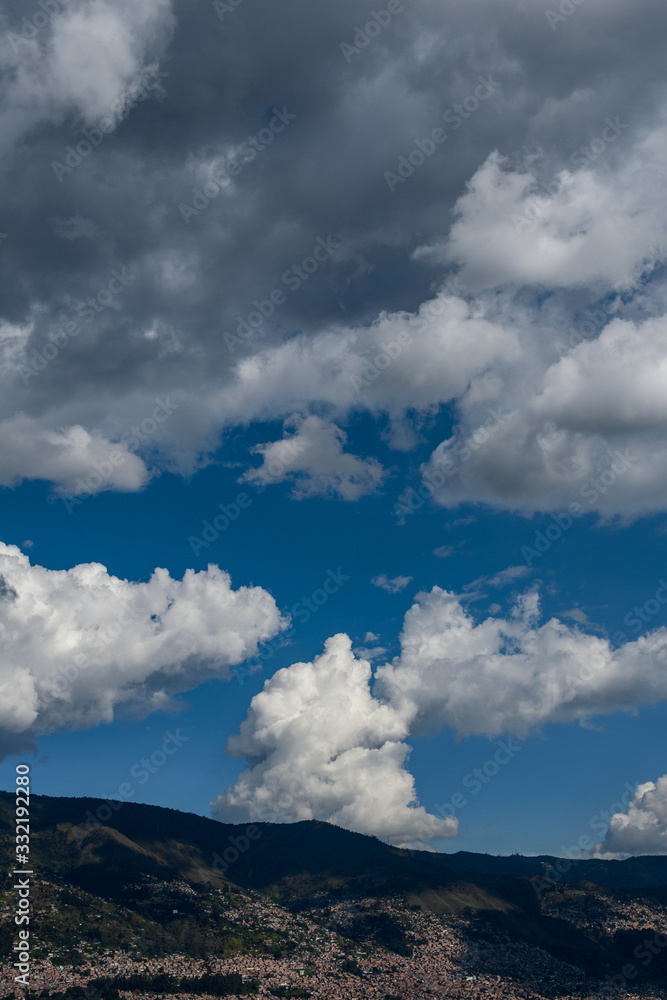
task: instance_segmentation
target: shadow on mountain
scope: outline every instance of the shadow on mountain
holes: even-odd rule
[[[198,903],[213,888],[229,893],[260,892],[297,912],[302,908],[326,914],[334,903],[349,902],[349,920],[332,928],[352,942],[372,942],[400,956],[411,953],[403,928],[388,914],[355,912],[355,899],[403,897],[411,907],[429,910],[445,919],[465,919],[471,947],[485,944],[487,972],[503,976],[503,947],[541,949],[550,956],[597,977],[613,976],[631,965],[637,974],[625,987],[631,991],[639,982],[667,983],[666,948],[647,949],[647,941],[656,939],[657,929],[619,930],[610,935],[597,929],[595,912],[608,906],[601,892],[615,891],[629,898],[667,900],[667,857],[647,857],[618,861],[574,861],[565,865],[553,858],[498,857],[461,852],[449,855],[396,849],[377,840],[318,821],[285,824],[225,825],[206,818],[169,809],[133,803],[106,803],[101,800],[36,796],[31,799],[32,859],[45,878],[126,909],[114,911],[112,923],[133,922],[132,912],[145,923],[153,948],[184,948],[192,954],[225,953],[241,946],[225,932],[224,922],[207,920]],[[544,913],[542,897],[565,892],[576,885],[576,921]],[[3,792],[0,796],[0,836],[8,845],[13,834],[13,796]],[[187,899],[180,890],[170,897],[169,884],[179,880],[191,887]],[[153,888],[161,885],[159,899]]]

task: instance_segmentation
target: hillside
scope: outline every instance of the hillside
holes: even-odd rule
[[[232,826],[165,808],[127,803],[115,811],[98,799],[37,797],[31,799],[32,864],[38,879],[33,902],[40,914],[38,959],[71,967],[76,978],[86,964],[100,974],[110,953],[119,951],[134,962],[181,954],[187,962],[224,963],[266,961],[287,963],[324,961],[326,956],[339,955],[336,975],[358,976],[366,963],[377,970],[391,960],[409,966],[430,942],[440,941],[443,956],[454,940],[466,971],[501,977],[524,968],[530,987],[541,965],[540,995],[558,995],[557,984],[591,993],[580,977],[616,976],[632,961],[637,973],[626,989],[667,983],[664,952],[656,953],[645,969],[635,954],[647,936],[666,932],[667,857],[639,858],[620,862],[580,861],[559,872],[556,858],[497,857],[460,852],[452,855],[394,849],[382,842],[320,822]],[[13,797],[0,792],[0,839],[9,848]],[[188,991],[184,978],[162,982],[163,992]],[[5,926],[0,946],[8,956],[14,932]],[[97,814],[104,823],[89,822]]]

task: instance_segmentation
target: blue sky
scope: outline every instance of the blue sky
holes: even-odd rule
[[[303,0],[255,0],[223,15],[207,0],[84,0],[37,18],[12,0],[0,22],[4,103],[0,166],[9,196],[0,219],[0,744],[5,788],[19,758],[34,762],[34,789],[49,794],[124,796],[235,821],[323,819],[394,843],[433,849],[561,854],[583,837],[586,855],[667,853],[667,772],[663,736],[667,698],[667,277],[665,12],[653,1],[582,4],[555,18],[537,0],[411,1],[352,51],[367,16],[353,0],[316,12]]]
[[[293,500],[286,485],[273,486],[255,499],[219,539],[194,558],[188,539],[221,503],[230,504],[239,491],[238,469],[227,467],[252,439],[270,439],[272,428],[264,426],[229,443],[207,468],[187,479],[164,473],[139,494],[93,496],[71,513],[45,484],[27,484],[3,494],[6,544],[35,543],[27,551],[31,560],[54,570],[98,560],[119,577],[145,581],[158,564],[178,578],[190,567],[200,571],[212,560],[229,569],[235,586],[261,584],[285,611],[320,587],[330,568],[350,578],[305,624],[297,621],[288,646],[266,643],[260,671],[251,662],[229,681],[211,680],[179,697],[180,710],[137,720],[121,713],[117,721],[91,729],[41,736],[33,761],[35,788],[48,794],[114,796],[128,780],[135,790],[132,799],[209,815],[209,803],[238,776],[243,764],[223,753],[227,735],[237,730],[251,699],[276,670],[319,654],[325,637],[346,630],[360,647],[368,631],[377,634],[389,657],[396,655],[403,617],[416,592],[437,586],[462,594],[475,581],[511,566],[525,566],[520,549],[553,521],[548,514],[528,518],[466,504],[448,513],[429,501],[402,524],[394,511],[396,498],[414,478],[415,454],[399,462],[387,489],[354,503],[327,499]],[[633,788],[664,764],[665,706],[649,706],[633,716],[623,712],[593,720],[591,727],[547,725],[539,735],[509,744],[523,749],[479,787],[469,775],[495,755],[496,741],[477,736],[458,741],[449,729],[412,739],[411,768],[420,802],[436,812],[460,792],[467,802],[455,811],[460,823],[459,837],[435,840],[437,849],[561,854],[583,834],[591,834],[590,820],[617,804],[629,783]],[[478,621],[489,613],[490,604],[507,608],[518,589],[539,585],[546,618],[579,608],[591,622],[585,629],[636,638],[636,624],[623,624],[624,617],[653,597],[664,574],[662,516],[647,518],[630,526],[606,525],[590,514],[538,559],[533,570],[507,587],[484,588],[467,606]],[[140,782],[130,769],[161,746],[164,733],[178,728],[187,739],[179,753]],[[360,451],[386,455],[376,428],[362,421],[353,441]],[[390,594],[370,583],[380,573],[414,578],[401,593]],[[2,763],[4,786],[10,786],[15,756]],[[644,630],[666,625],[662,607]],[[444,559],[433,554],[440,546],[451,546],[453,553]]]

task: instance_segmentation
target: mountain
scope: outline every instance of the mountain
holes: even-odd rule
[[[332,880],[377,884],[390,883],[407,887],[439,885],[443,888],[464,880],[488,890],[506,891],[510,885],[515,893],[523,880],[546,878],[563,885],[584,881],[611,888],[641,889],[663,899],[667,882],[667,856],[645,856],[620,861],[563,859],[552,857],[497,856],[464,852],[450,854],[394,848],[381,841],[319,821],[279,824],[228,825],[196,815],[167,808],[126,802],[110,804],[100,799],[35,796],[31,800],[33,852],[38,854],[45,870],[85,887],[113,892],[119,873],[163,874],[165,870],[194,882],[231,883],[244,888],[289,893],[299,885],[313,889]],[[13,829],[13,796],[0,790],[0,836]],[[245,834],[250,825],[255,838],[251,840]]]
[[[109,803],[99,799],[32,796],[31,801],[31,862],[39,883],[35,889],[42,914],[42,956],[49,950],[76,967],[89,948],[100,955],[116,948],[134,955],[140,941],[146,955],[182,953],[201,958],[252,954],[264,947],[272,956],[298,951],[301,931],[285,932],[237,913],[239,907],[283,914],[277,924],[297,928],[304,922],[325,929],[329,949],[342,948],[351,967],[365,960],[368,948],[408,958],[432,933],[456,933],[472,950],[486,940],[485,952],[500,956],[503,950],[529,948],[568,968],[594,976],[618,975],[648,934],[664,934],[667,896],[667,857],[632,858],[625,861],[571,861],[547,857],[499,857],[461,852],[449,854],[402,850],[323,822],[229,825],[171,809],[132,803]],[[0,843],[13,847],[13,795],[0,791]],[[637,981],[667,983],[664,955],[658,953]],[[91,931],[81,915],[94,910],[95,924]],[[5,931],[0,946],[7,953],[12,935]]]

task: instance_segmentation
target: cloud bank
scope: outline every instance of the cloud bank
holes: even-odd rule
[[[427,478],[446,472],[435,499],[449,507],[468,500],[521,511],[552,510],[577,500],[590,481],[605,474],[617,451],[632,455],[632,468],[612,487],[599,492],[585,509],[633,516],[664,508],[665,267],[666,70],[660,45],[665,11],[655,0],[582,5],[573,20],[553,31],[538,0],[479,0],[466,5],[413,0],[406,16],[348,61],[340,44],[353,36],[359,10],[352,0],[317,11],[292,0],[278,13],[269,0],[260,0],[221,22],[212,6],[162,1],[69,3],[51,15],[10,0],[0,23],[0,68],[4,153],[0,173],[13,198],[3,211],[0,443],[6,484],[39,475],[66,493],[89,451],[95,464],[125,441],[128,458],[103,489],[142,489],[153,471],[193,472],[238,427],[281,419],[304,446],[301,460],[274,481],[293,480],[295,497],[327,495],[354,501],[382,487],[388,475],[376,455],[346,453],[346,424],[362,412],[380,422],[391,448],[418,448],[422,424],[449,406],[455,426],[422,469]],[[447,137],[392,193],[383,179],[438,125]],[[178,412],[146,438],[131,433],[169,393],[178,398]],[[482,74],[500,85],[473,113],[455,114]],[[18,419],[35,435],[39,453],[24,458],[8,444]],[[260,479],[284,443],[263,444]],[[630,34],[636,44],[619,53],[612,40]],[[293,30],[278,51],[274,40],[286,21]],[[200,205],[186,223],[178,205]],[[278,113],[290,126],[272,131]],[[620,400],[614,417],[604,398]]]

